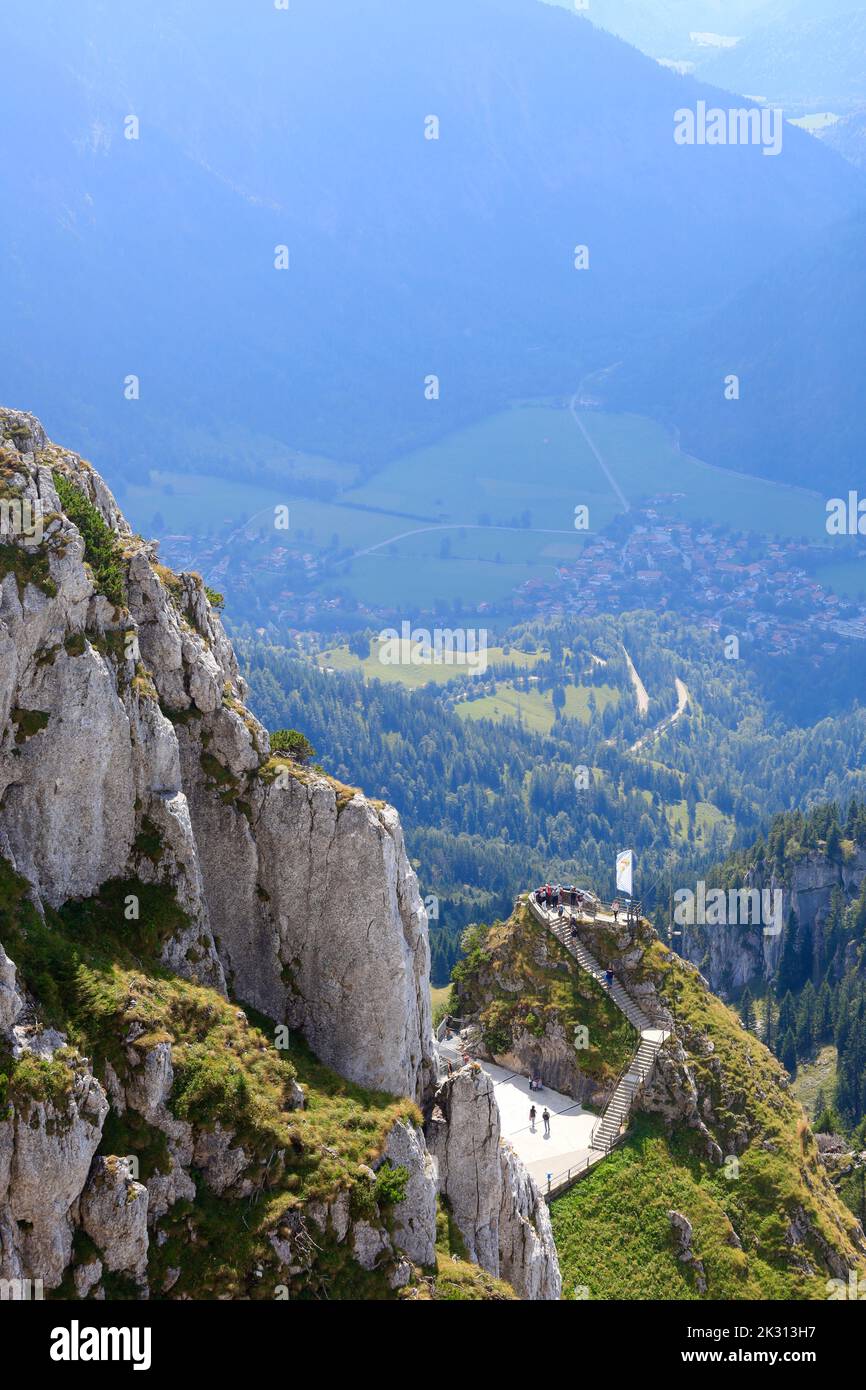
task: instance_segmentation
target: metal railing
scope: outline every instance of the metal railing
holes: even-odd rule
[[[587,1153],[579,1162],[547,1178],[543,1195],[545,1200],[549,1201],[575,1183],[587,1172],[622,1143],[627,1136],[627,1130],[605,1142],[604,1147]]]

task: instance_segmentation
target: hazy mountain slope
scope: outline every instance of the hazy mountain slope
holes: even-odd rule
[[[733,295],[725,307],[696,323],[684,337],[660,342],[655,358],[636,369],[629,363],[609,380],[604,398],[612,405],[629,404],[679,430],[682,448],[716,464],[825,490],[831,497],[856,485],[864,441],[863,401],[866,397],[866,359],[851,346],[860,342],[866,311],[866,266],[863,255],[866,215],[860,214],[837,226],[799,258],[780,257],[775,269]],[[730,373],[740,377],[740,399],[725,399],[725,380]]]
[[[790,115],[827,110],[840,113],[861,105],[866,99],[866,6],[853,0],[823,0],[819,6],[808,0],[799,0],[798,4],[782,3],[768,9],[761,23],[734,48],[719,50],[700,64],[701,78],[739,92],[756,93],[775,103],[782,103]]]
[[[263,440],[248,469],[270,464],[269,438],[369,461],[520,395],[571,391],[586,372],[629,356],[646,356],[664,338],[848,212],[861,191],[857,174],[799,131],[790,131],[782,157],[765,159],[757,149],[684,151],[672,142],[673,111],[702,92],[610,35],[536,0],[446,0],[432,9],[371,0],[347,7],[332,0],[297,0],[288,13],[203,3],[122,14],[94,1],[72,12],[58,0],[14,1],[0,19],[5,57],[0,129],[17,131],[0,160],[0,233],[9,249],[4,272],[5,333],[0,368],[8,392],[33,401],[56,431],[84,446],[114,476],[144,467],[151,439],[160,438],[160,465],[232,471],[227,432],[244,428]],[[422,397],[425,375],[439,374],[443,394],[436,405]],[[125,401],[122,382],[129,372],[141,377],[141,400]],[[591,273],[572,269],[578,242],[591,248]],[[291,271],[273,270],[274,246],[290,246]],[[123,121],[131,113],[142,121],[139,141],[123,139]],[[439,142],[423,139],[429,113],[442,120]],[[32,72],[40,72],[40,100],[32,100]]]
[[[819,137],[822,142],[861,169],[866,168],[866,110],[860,110],[821,130]]]

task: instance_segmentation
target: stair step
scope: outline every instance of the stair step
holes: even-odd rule
[[[628,1120],[637,1092],[650,1073],[660,1046],[669,1033],[666,1029],[661,1038],[649,1039],[642,1037],[627,1070],[621,1077],[595,1125],[590,1140],[590,1148],[605,1153],[617,1139]],[[533,908],[544,921],[551,932],[577,961],[581,968],[602,986],[618,1009],[640,1033],[655,1026],[618,980],[607,981],[604,971],[590,950],[579,940],[573,939],[564,919],[551,917],[533,903]]]

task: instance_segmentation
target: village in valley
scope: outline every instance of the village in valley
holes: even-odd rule
[[[866,569],[855,601],[840,595],[821,581],[821,568],[828,560],[827,546],[802,538],[775,538],[733,531],[720,524],[694,522],[677,516],[680,493],[660,493],[644,499],[597,534],[589,533],[579,557],[541,575],[531,574],[508,597],[465,605],[488,620],[553,619],[568,614],[591,616],[645,609],[676,612],[712,632],[754,643],[771,655],[787,655],[807,649],[814,661],[833,654],[843,642],[866,640]],[[315,615],[329,614],[335,628],[378,624],[395,615],[388,608],[365,603],[339,584],[339,554],[320,551],[302,538],[252,548],[244,535],[228,544],[213,538],[203,544],[190,535],[168,535],[162,539],[169,562],[206,569],[215,582],[229,582],[239,602],[245,592],[260,595],[255,618],[292,629],[306,629]]]
[[[555,583],[530,578],[522,587],[513,605],[517,614],[530,610],[550,619],[566,613],[593,616],[645,608],[675,611],[711,631],[736,634],[759,644],[771,654],[789,654],[802,649],[832,654],[843,640],[866,640],[866,565],[864,569],[864,590],[853,603],[821,584],[819,566],[827,560],[826,548],[805,539],[775,539],[732,531],[717,525],[697,525],[663,516],[679,499],[678,494],[658,494],[620,518],[596,538],[590,538],[579,560],[558,570]]]

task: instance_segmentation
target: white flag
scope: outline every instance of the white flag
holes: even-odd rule
[[[626,850],[619,853],[616,860],[616,889],[630,897],[633,895],[634,852],[630,850]]]

